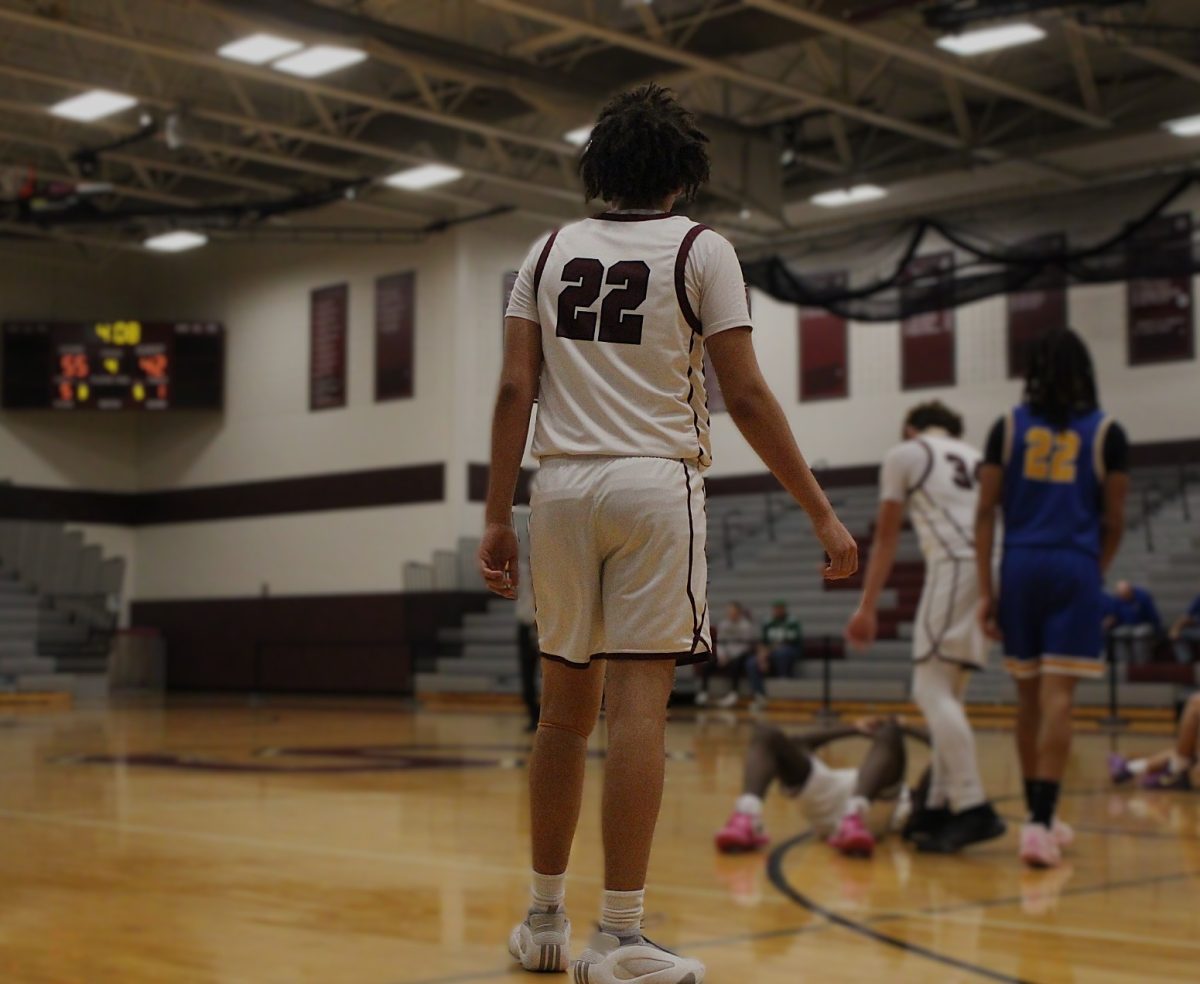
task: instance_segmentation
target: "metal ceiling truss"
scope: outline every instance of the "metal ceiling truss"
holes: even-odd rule
[[[549,223],[579,215],[582,203],[574,168],[577,151],[561,134],[588,121],[603,96],[635,82],[638,72],[675,86],[717,139],[749,139],[757,154],[773,145],[787,154],[789,199],[861,179],[884,183],[909,175],[965,175],[982,167],[1005,167],[1004,180],[1046,188],[1072,188],[1093,179],[1059,162],[1063,149],[1096,147],[1154,127],[1166,104],[1184,101],[1177,89],[1200,82],[1200,66],[1158,45],[1163,10],[1185,10],[1164,0],[1138,18],[1113,10],[1087,17],[1072,7],[1042,12],[1052,37],[1029,51],[967,61],[936,49],[933,30],[910,8],[881,10],[864,19],[850,0],[702,0],[673,9],[605,0],[464,0],[441,18],[407,3],[343,3],[327,0],[93,0],[88,4],[0,0],[0,76],[24,83],[0,99],[0,136],[11,162],[21,146],[55,156],[51,175],[73,168],[71,138],[82,132],[128,135],[128,124],[68,124],[45,116],[49,95],[107,85],[136,98],[162,120],[177,112],[183,121],[183,145],[122,147],[103,154],[105,172],[124,196],[195,202],[229,194],[290,196],[319,182],[379,179],[398,167],[444,162],[463,169],[461,182],[413,195],[380,187],[335,208],[358,211],[365,222],[473,211],[504,203]],[[337,81],[302,78],[218,57],[216,39],[269,29],[302,40],[353,44],[367,51],[374,66]],[[755,196],[715,181],[713,191],[736,205]],[[28,132],[11,122],[14,113],[44,121]],[[617,51],[621,73],[602,71],[607,51]]]

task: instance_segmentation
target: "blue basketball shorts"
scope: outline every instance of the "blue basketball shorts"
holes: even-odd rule
[[[1002,632],[1006,667],[1016,679],[1030,679],[1044,673],[1090,678],[1103,675],[1103,585],[1097,557],[1071,548],[1006,547],[1001,567],[998,621]]]

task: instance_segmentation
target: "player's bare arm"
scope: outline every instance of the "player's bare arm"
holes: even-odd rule
[[[978,619],[985,633],[993,639],[1001,639],[996,619],[996,603],[992,572],[992,561],[995,539],[996,516],[1002,493],[1003,469],[997,465],[985,463],[981,466],[979,474],[979,496],[975,524],[975,545],[979,598]]]
[[[895,724],[903,735],[928,745],[931,741],[928,730],[910,725],[898,718],[890,716],[864,717],[848,725],[844,725],[802,733],[798,738],[811,752],[833,742],[854,737],[872,737],[887,723]]]
[[[486,526],[479,553],[480,567],[489,590],[506,598],[515,599],[518,579],[518,545],[512,522],[512,505],[528,435],[531,412],[536,395],[542,362],[540,327],[535,322],[508,316],[505,323],[505,346],[502,373],[493,416],[491,458],[485,520]]]
[[[858,570],[858,552],[855,540],[841,523],[799,449],[783,411],[762,375],[752,343],[750,327],[727,330],[714,336],[707,343],[729,412],[741,433],[774,475],[810,517],[816,534],[830,559],[824,573],[826,579],[842,579],[853,575]]]
[[[856,649],[865,649],[874,643],[878,631],[877,618],[878,598],[892,570],[904,517],[904,503],[884,499],[879,506],[860,605],[848,623],[845,632],[846,639]]]
[[[1107,573],[1123,538],[1125,527],[1125,508],[1129,486],[1129,475],[1125,472],[1114,472],[1107,475],[1104,481],[1104,508],[1100,564],[1102,572]]]

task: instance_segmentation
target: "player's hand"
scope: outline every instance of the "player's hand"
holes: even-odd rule
[[[518,543],[515,531],[510,525],[489,523],[486,527],[479,550],[480,569],[489,590],[507,599],[515,599],[518,580]]]
[[[854,727],[862,734],[866,736],[874,736],[878,731],[885,721],[885,717],[875,716],[868,716],[857,719],[854,723]]]
[[[989,597],[983,597],[979,602],[977,610],[977,620],[982,630],[987,637],[1001,642],[1003,638],[997,621],[995,601]]]
[[[858,549],[856,541],[831,510],[826,516],[814,521],[814,530],[829,559],[828,563],[822,572],[825,580],[837,580],[853,576],[858,571]]]
[[[867,609],[860,606],[848,622],[844,632],[844,636],[848,644],[857,651],[867,650],[875,641],[877,636],[878,624],[876,612],[872,609]]]

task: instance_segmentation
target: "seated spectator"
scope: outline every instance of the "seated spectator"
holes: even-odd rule
[[[1197,595],[1186,613],[1182,615],[1174,622],[1169,631],[1169,637],[1173,644],[1177,661],[1184,664],[1194,661],[1200,648],[1200,595]]]
[[[700,690],[696,698],[696,705],[703,706],[709,704],[709,684],[712,676],[719,674],[728,675],[731,679],[731,691],[717,702],[720,707],[732,707],[738,702],[740,681],[748,663],[753,661],[758,640],[758,630],[748,610],[737,602],[731,602],[727,609],[726,616],[717,626],[715,637],[715,654],[713,659],[699,665]]]
[[[754,693],[753,704],[755,710],[766,707],[765,676],[770,675],[790,677],[796,662],[802,654],[803,633],[801,623],[789,616],[787,605],[783,600],[777,600],[772,607],[772,618],[764,625],[761,642],[756,659],[748,662],[747,672]]]
[[[1117,583],[1114,593],[1107,598],[1107,612],[1104,623],[1114,641],[1116,659],[1140,664],[1149,662],[1152,658],[1155,646],[1163,631],[1162,620],[1152,596],[1145,588],[1135,586],[1125,579]]]
[[[1128,759],[1116,753],[1110,754],[1108,763],[1111,780],[1118,785],[1137,779],[1143,788],[1186,790],[1200,786],[1200,768],[1197,764],[1200,738],[1200,692],[1189,698],[1178,726],[1175,746],[1148,757]]]

